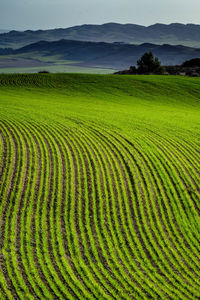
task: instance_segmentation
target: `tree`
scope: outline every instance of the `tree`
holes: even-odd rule
[[[184,62],[182,65],[182,67],[200,67],[200,58],[195,58]]]
[[[162,67],[160,62],[157,57],[154,57],[152,52],[146,52],[137,62],[138,67],[137,72],[140,74],[147,74],[151,73],[158,74],[163,74],[164,72],[164,68]]]

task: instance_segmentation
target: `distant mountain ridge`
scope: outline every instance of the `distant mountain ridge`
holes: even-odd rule
[[[102,66],[101,67],[117,69],[123,69],[135,64],[141,55],[145,52],[152,51],[155,56],[158,56],[163,65],[173,65],[180,64],[187,60],[198,57],[200,57],[200,49],[182,46],[175,46],[166,44],[162,45],[158,45],[147,43],[139,45],[135,45],[116,43],[90,42],[67,40],[61,40],[52,42],[42,41],[23,47],[23,48],[11,51],[13,56],[29,57],[30,58],[37,54],[47,59],[53,56],[59,57],[60,60],[78,61],[80,65],[96,67]]]
[[[10,30],[0,29],[0,34],[4,33],[8,33],[9,31]]]
[[[153,25],[147,26],[132,24],[107,23],[102,25],[84,25],[76,26],[64,29],[60,28],[56,29],[31,31],[33,30],[21,31],[11,31],[7,33],[0,34],[0,47],[5,48],[10,47],[15,48],[19,48],[23,46],[43,40],[48,41],[54,41],[62,39],[98,42],[105,42],[109,43],[118,42],[136,44],[146,43],[161,44],[182,45],[194,47],[200,47],[200,25],[174,23],[167,25],[158,23]]]

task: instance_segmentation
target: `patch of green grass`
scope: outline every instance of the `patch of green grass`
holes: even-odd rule
[[[199,239],[200,229],[200,181],[199,174],[200,156],[199,152],[200,138],[200,78],[168,76],[129,76],[82,74],[0,74],[0,215],[1,219],[0,236],[1,251],[0,298],[61,299],[166,299],[198,299],[200,295]]]

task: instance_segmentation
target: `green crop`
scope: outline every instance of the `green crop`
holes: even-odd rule
[[[0,75],[0,299],[200,299],[200,247],[199,242],[200,228],[200,79],[174,76],[130,76],[75,74],[38,74],[10,75]]]

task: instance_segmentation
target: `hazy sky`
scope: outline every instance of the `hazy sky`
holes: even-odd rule
[[[45,28],[66,27],[81,24],[100,24],[108,22],[133,23],[144,25],[148,25],[156,23],[170,23],[175,22],[200,24],[200,0],[0,0],[0,29],[16,29],[20,30]]]

